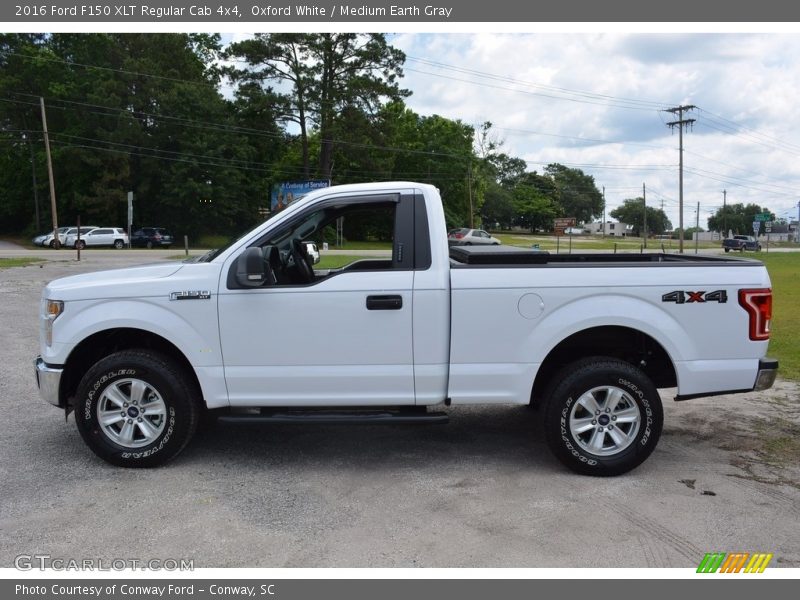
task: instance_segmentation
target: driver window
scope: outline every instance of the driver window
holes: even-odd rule
[[[393,268],[393,242],[397,209],[397,202],[371,202],[362,204],[348,204],[327,206],[305,216],[299,221],[291,224],[288,229],[281,229],[261,244],[265,259],[273,274],[273,285],[306,285],[344,271],[387,270]]]

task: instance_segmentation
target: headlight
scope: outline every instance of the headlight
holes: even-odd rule
[[[45,304],[45,334],[47,347],[52,345],[52,333],[53,323],[58,316],[64,311],[64,302],[56,300],[48,299]]]

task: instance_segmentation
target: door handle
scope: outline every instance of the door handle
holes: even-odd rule
[[[371,295],[366,297],[366,308],[369,310],[400,310],[403,304],[401,295]]]

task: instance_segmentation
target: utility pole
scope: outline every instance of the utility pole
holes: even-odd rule
[[[58,236],[58,226],[56,200],[51,156],[49,139],[47,126],[45,106],[43,97],[40,97],[40,101],[43,129],[47,160],[49,181],[51,202],[51,209],[55,248],[60,248],[60,240]]]
[[[723,239],[727,238],[727,224],[726,203],[726,199],[727,193],[725,188],[723,191],[723,230],[722,235]]]
[[[695,254],[699,253],[698,252],[699,234],[699,218],[700,204],[698,201],[696,212],[696,224],[694,238],[695,236]]]
[[[677,125],[679,132],[679,226],[680,230],[679,243],[679,253],[684,253],[684,236],[683,213],[683,132],[684,128],[692,125],[697,119],[683,119],[684,112],[694,109],[696,105],[682,105],[677,107],[666,109],[665,112],[669,112],[678,115],[678,120],[666,123],[673,130]]]
[[[647,216],[646,193],[646,186],[643,181],[643,223],[644,247],[646,250],[647,246],[648,233],[647,226]]]
[[[605,238],[605,230],[606,226],[605,222],[606,218],[606,205],[605,192],[605,188],[603,185],[602,189],[603,201],[603,217],[601,225],[602,236],[601,240]]]
[[[471,162],[468,167],[468,186],[469,208],[469,227],[474,229],[473,205],[472,190],[472,183]]]

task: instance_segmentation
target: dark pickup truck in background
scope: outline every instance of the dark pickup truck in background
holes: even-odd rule
[[[755,251],[761,251],[762,248],[760,243],[753,236],[737,235],[723,240],[723,248],[726,253],[732,250],[743,252],[744,250]]]

